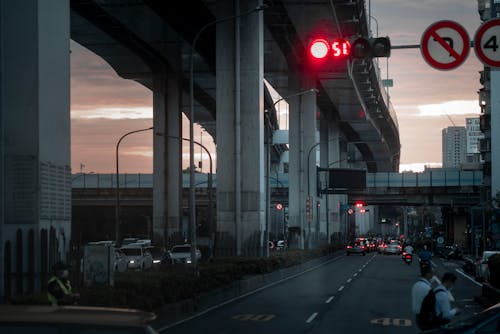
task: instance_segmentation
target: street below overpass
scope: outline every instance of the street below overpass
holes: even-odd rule
[[[154,327],[161,333],[212,333],[216,334],[229,333],[326,333],[418,333],[411,310],[410,290],[412,285],[419,277],[418,261],[409,266],[402,261],[400,256],[370,253],[365,256],[359,255],[346,256],[342,251],[321,266],[278,284],[275,284],[239,299],[177,323],[162,323],[162,319],[157,320]],[[481,294],[480,284],[472,281],[460,272],[460,263],[434,259],[435,269],[439,278],[446,271],[453,271],[458,277],[454,291],[455,305],[464,311],[456,320],[467,317],[481,310],[480,306],[474,302],[474,297]]]

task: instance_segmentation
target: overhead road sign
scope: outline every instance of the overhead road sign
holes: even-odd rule
[[[484,64],[491,67],[500,67],[500,18],[493,18],[480,26],[475,35],[474,42],[475,40],[474,46],[475,52],[477,56],[482,62]]]
[[[461,65],[466,59],[469,53],[470,47],[470,39],[466,30],[459,24],[453,21],[444,20],[435,23],[428,27],[422,36],[420,45],[420,49],[423,57],[428,64],[434,68],[440,70],[449,70],[454,69]]]

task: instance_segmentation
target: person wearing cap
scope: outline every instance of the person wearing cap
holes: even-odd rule
[[[78,299],[79,295],[72,292],[71,284],[69,278],[69,266],[61,262],[57,262],[53,267],[53,276],[49,279],[47,289],[47,293],[48,299],[51,305],[55,306],[60,305],[71,305],[76,304]]]

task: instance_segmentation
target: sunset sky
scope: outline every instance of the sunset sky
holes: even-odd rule
[[[441,129],[453,125],[446,114],[450,116],[456,125],[465,125],[465,117],[478,116],[479,109],[477,92],[480,88],[479,72],[483,68],[472,49],[466,62],[457,69],[449,71],[438,71],[429,66],[423,59],[418,49],[394,50],[388,62],[389,78],[394,79],[394,87],[390,89],[391,100],[398,116],[401,144],[401,170],[416,169],[426,164],[439,165],[441,161]],[[75,42],[71,42],[71,106],[72,128],[72,168],[74,173],[80,172],[82,163],[84,172],[105,173],[114,172],[114,155],[116,142],[123,133],[152,126],[152,93],[140,84],[119,78],[107,63]],[[419,44],[421,36],[427,27],[437,21],[446,19],[456,21],[465,27],[471,39],[481,23],[477,10],[477,1],[467,0],[371,0],[372,15],[378,22],[379,36],[389,36],[393,45]],[[120,146],[120,171],[124,173],[152,173],[152,131],[127,136]],[[201,135],[198,127],[196,138],[215,151],[212,139],[206,133]],[[387,62],[382,57],[379,62],[384,79],[387,74]],[[187,142],[183,154],[187,163],[189,155]],[[184,134],[188,134],[188,124],[184,121]],[[204,161],[204,172],[208,171],[208,160]],[[197,147],[195,160],[199,160],[200,152]],[[373,20],[374,34],[377,25]]]

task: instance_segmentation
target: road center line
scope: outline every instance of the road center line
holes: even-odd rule
[[[344,288],[343,284],[338,290],[339,292],[343,290]]]
[[[465,273],[461,270],[457,268],[455,270],[462,275],[471,281],[475,284],[481,287],[484,286],[480,283],[479,283],[472,278],[472,277]]]
[[[359,273],[354,273],[353,275],[355,278],[358,274]]]
[[[193,315],[170,324],[164,326],[159,328],[154,328],[160,333],[165,331],[169,329],[184,323],[197,318],[214,310],[236,301],[252,295],[256,293],[266,289],[277,285],[295,278],[307,273],[315,270],[331,263],[337,260],[345,257],[345,255],[341,255],[328,260],[303,271],[284,278],[268,284],[261,287],[225,301],[213,306]]]
[[[349,278],[347,281],[347,283],[350,283],[352,280],[352,278]]]
[[[331,302],[334,298],[334,296],[332,296],[328,298],[325,302],[327,304]]]
[[[362,270],[363,269],[359,269],[358,272],[361,272]]]
[[[309,323],[313,321],[318,314],[317,312],[313,313],[306,321],[306,323]]]

